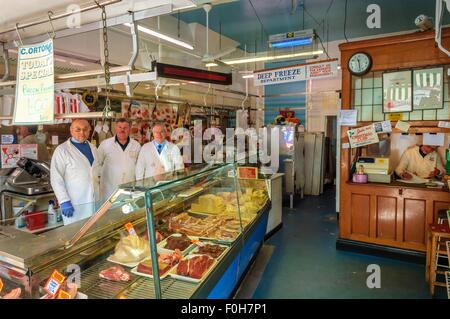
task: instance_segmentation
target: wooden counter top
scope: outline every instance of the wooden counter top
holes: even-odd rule
[[[346,183],[350,185],[355,185],[365,187],[384,187],[393,188],[414,189],[419,189],[425,191],[443,192],[450,193],[449,189],[448,188],[446,184],[443,188],[437,188],[429,187],[424,184],[411,184],[394,181],[388,184],[389,183],[376,183],[372,182],[364,183],[356,183],[349,181]]]

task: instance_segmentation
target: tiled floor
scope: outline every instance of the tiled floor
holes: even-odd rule
[[[308,196],[298,202],[294,209],[284,208],[283,219],[283,227],[265,243],[274,247],[271,257],[261,273],[257,287],[252,298],[408,298],[430,298],[427,285],[424,278],[424,265],[354,253],[336,250],[335,246],[338,230],[335,209],[335,193],[334,188],[329,188],[320,196]],[[366,282],[371,273],[367,273],[367,267],[372,264],[379,265],[381,275],[380,279],[381,288],[368,288]],[[438,288],[437,296],[446,298],[446,291],[442,288]]]

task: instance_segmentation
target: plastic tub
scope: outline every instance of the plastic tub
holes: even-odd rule
[[[47,225],[48,216],[47,212],[43,211],[35,211],[37,212],[32,212],[25,215],[26,225],[29,230],[34,230],[43,228]]]

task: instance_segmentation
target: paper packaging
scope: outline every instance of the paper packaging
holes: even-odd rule
[[[397,129],[403,132],[408,132],[409,128],[410,128],[410,124],[406,122],[398,121],[395,127]]]
[[[425,145],[444,146],[445,133],[424,133],[423,136],[423,144]]]

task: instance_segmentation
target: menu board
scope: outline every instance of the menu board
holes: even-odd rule
[[[409,70],[407,71],[401,71],[397,72],[383,73],[383,113],[402,112],[408,112],[412,111],[412,88],[411,71]]]
[[[438,109],[443,108],[443,67],[437,67],[439,68],[434,68],[418,70],[413,70],[413,110],[419,110]]]
[[[54,117],[54,72],[53,41],[50,39],[41,43],[18,47],[16,93],[14,115],[14,124],[36,124],[53,123]]]

